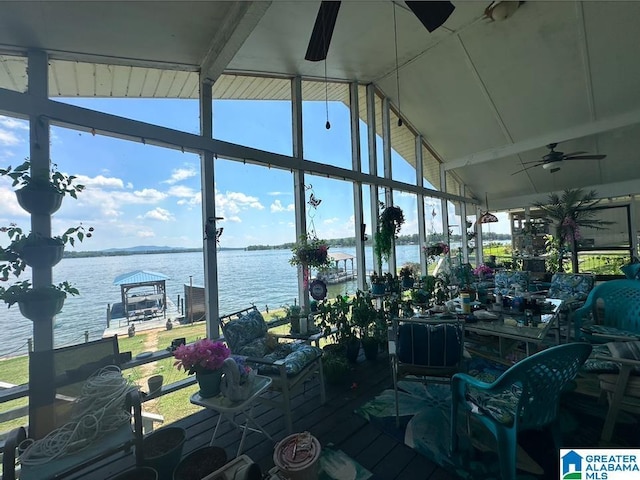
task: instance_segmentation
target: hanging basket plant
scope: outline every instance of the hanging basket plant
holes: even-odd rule
[[[398,235],[405,220],[402,208],[392,205],[385,208],[383,203],[380,203],[382,210],[378,219],[378,227],[375,236],[375,254],[380,268],[383,260],[388,261],[393,247],[393,241]]]
[[[329,247],[326,241],[319,239],[314,236],[308,235],[306,236],[301,236],[298,242],[295,243],[292,248],[292,257],[289,261],[290,264],[295,266],[300,265],[304,267],[311,267],[319,269],[331,267],[331,261],[328,255],[328,251]]]

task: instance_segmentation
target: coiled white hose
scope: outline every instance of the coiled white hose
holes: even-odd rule
[[[136,387],[128,380],[123,377],[120,369],[113,364],[100,369],[85,381],[82,387],[80,396],[74,402],[70,422],[52,431],[42,439],[36,441],[29,439],[22,443],[19,448],[24,450],[20,457],[21,463],[27,465],[40,465],[64,455],[78,452],[92,445],[94,441],[106,433],[116,430],[122,425],[130,421],[131,416],[129,412],[125,410],[125,400],[128,392]]]

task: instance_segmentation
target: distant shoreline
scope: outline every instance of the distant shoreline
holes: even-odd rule
[[[79,252],[73,251],[65,252],[63,258],[79,258],[96,257],[119,256],[139,255],[160,254],[173,253],[171,254],[182,253],[202,252],[202,248],[168,248],[161,248],[149,250],[129,249],[122,249],[98,251],[83,251]],[[247,249],[243,248],[220,248],[220,250],[238,250],[243,251]]]

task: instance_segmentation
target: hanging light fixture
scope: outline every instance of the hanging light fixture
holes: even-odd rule
[[[494,223],[499,221],[497,217],[491,213],[489,211],[487,194],[485,192],[485,200],[486,210],[485,212],[481,214],[477,221],[478,222],[482,224],[489,223]]]

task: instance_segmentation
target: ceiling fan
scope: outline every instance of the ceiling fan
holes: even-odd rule
[[[312,61],[321,61],[326,59],[331,39],[336,22],[341,1],[322,1],[315,21],[312,33],[305,56],[305,60]],[[427,2],[419,1],[405,1],[406,6],[411,10],[429,32],[432,32],[443,24],[456,7],[449,1],[431,1]],[[363,8],[367,8],[363,4]]]
[[[549,170],[551,174],[559,171],[562,164],[562,162],[572,160],[603,160],[608,155],[600,154],[592,154],[582,155],[588,152],[579,151],[566,154],[555,150],[557,143],[553,143],[546,145],[550,150],[550,152],[543,156],[541,160],[537,160],[529,162],[524,162],[524,164],[532,164],[512,174],[513,175],[540,166],[544,169]]]

